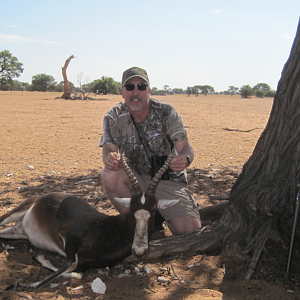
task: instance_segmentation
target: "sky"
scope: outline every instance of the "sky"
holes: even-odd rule
[[[123,1],[119,0],[54,0],[50,1],[32,0],[11,0],[1,2],[0,33],[0,51],[7,50],[23,64],[24,71],[16,80],[31,83],[32,76],[42,73],[53,76],[58,83],[63,80],[61,69],[69,56],[74,55],[67,70],[68,80],[78,87],[80,82],[87,83],[105,76],[121,81],[123,71],[133,66],[138,66],[147,70],[150,80],[151,86],[160,89],[167,85],[171,88],[184,88],[196,85],[210,85],[218,92],[228,90],[229,86],[241,87],[245,85],[254,86],[259,83],[268,83],[272,89],[276,89],[283,68],[288,58],[296,33],[300,15],[300,0],[294,0],[180,0]]]

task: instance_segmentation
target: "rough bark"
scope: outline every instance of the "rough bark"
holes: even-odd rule
[[[299,176],[300,166],[300,107],[299,103],[300,95],[300,22],[290,55],[283,69],[268,122],[258,141],[253,153],[244,166],[242,172],[235,183],[231,191],[228,207],[224,207],[224,212],[219,220],[206,227],[184,235],[151,242],[148,258],[155,258],[184,251],[201,251],[205,252],[214,248],[219,247],[225,254],[238,257],[245,258],[249,253],[251,258],[245,279],[250,279],[267,239],[278,239],[278,232],[287,221],[291,219],[297,190],[297,184],[300,180]]]
[[[66,99],[70,99],[71,97],[71,90],[67,76],[66,71],[69,64],[72,58],[73,60],[74,56],[75,55],[72,55],[66,60],[63,68],[62,69],[62,73],[64,80],[64,94],[60,97]]]

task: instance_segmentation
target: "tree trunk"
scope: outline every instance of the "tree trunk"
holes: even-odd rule
[[[274,100],[269,120],[257,143],[252,155],[244,166],[242,172],[232,188],[228,207],[225,208],[221,218],[209,226],[184,235],[151,242],[148,258],[153,258],[189,250],[194,251],[206,251],[218,247],[223,250],[225,254],[242,258],[251,252],[252,258],[245,278],[250,279],[267,239],[278,239],[278,231],[291,219],[297,191],[297,184],[300,180],[299,174],[300,168],[300,107],[299,103],[300,95],[300,22],[289,58],[283,69]]]
[[[72,58],[73,60],[74,56],[75,55],[72,55],[66,60],[63,68],[62,69],[62,73],[64,80],[64,94],[60,97],[66,99],[70,99],[71,97],[71,90],[67,77],[66,71],[69,64]]]

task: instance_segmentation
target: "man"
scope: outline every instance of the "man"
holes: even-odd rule
[[[131,198],[131,185],[120,163],[119,149],[124,149],[128,164],[134,172],[141,186],[147,187],[151,177],[151,160],[156,161],[158,157],[169,155],[173,149],[173,155],[169,170],[169,180],[161,180],[156,191],[156,198],[161,199],[181,199],[178,203],[166,209],[160,211],[172,233],[178,235],[200,228],[201,224],[198,208],[192,194],[187,187],[187,178],[185,169],[190,165],[194,158],[194,152],[190,144],[180,116],[172,106],[164,102],[150,98],[151,90],[148,76],[145,70],[137,67],[133,67],[123,72],[121,94],[124,100],[112,108],[105,114],[103,125],[104,132],[100,142],[100,147],[103,147],[102,153],[104,166],[101,176],[102,182],[107,196],[120,213],[127,212],[125,208],[115,201],[114,197]]]

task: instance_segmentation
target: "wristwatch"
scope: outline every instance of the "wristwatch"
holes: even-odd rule
[[[191,163],[189,155],[186,155],[187,160],[188,164],[187,167],[190,166]]]

